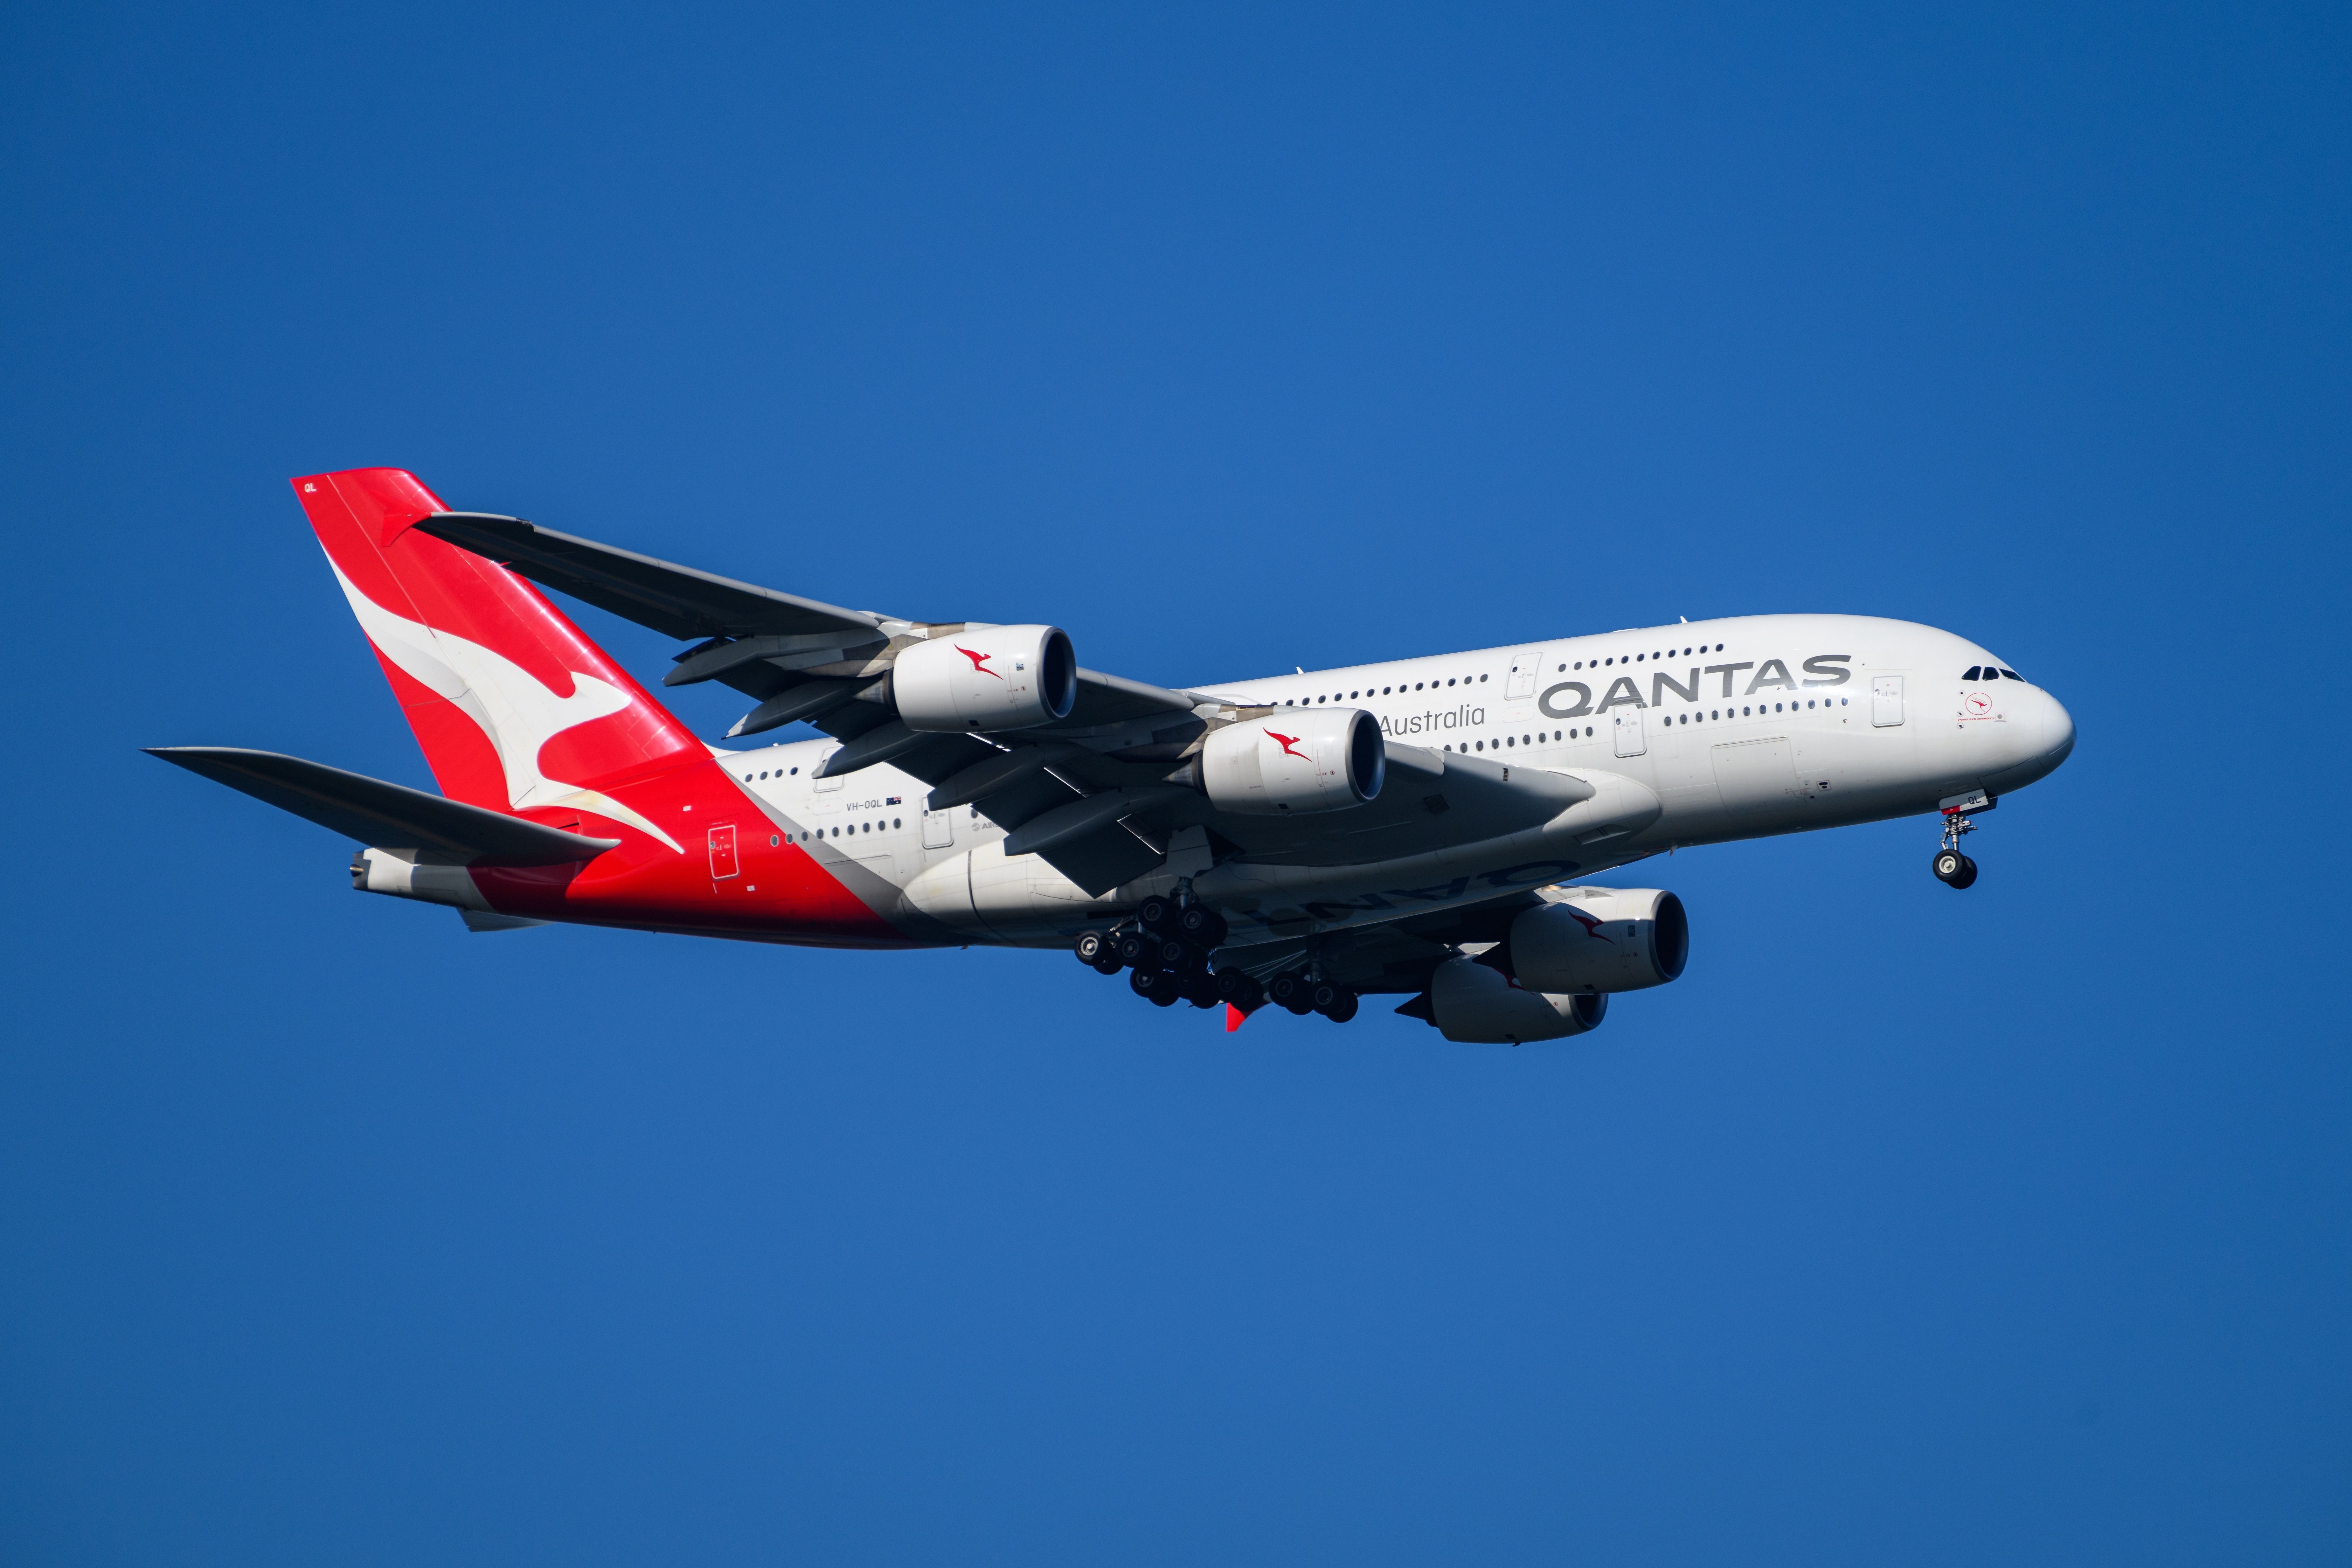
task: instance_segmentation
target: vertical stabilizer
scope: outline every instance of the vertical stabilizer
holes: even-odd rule
[[[677,849],[675,839],[611,795],[626,784],[709,759],[709,750],[526,581],[494,563],[413,529],[418,520],[448,509],[412,474],[399,469],[372,468],[303,477],[291,482],[444,793],[452,799],[504,811],[586,812],[638,828]]]

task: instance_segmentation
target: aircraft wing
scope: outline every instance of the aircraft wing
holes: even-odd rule
[[[1465,952],[1476,957],[1506,940],[1513,921],[1521,914],[1549,900],[1532,889],[1519,889],[1477,903],[1414,914],[1402,912],[1394,921],[1360,925],[1342,931],[1223,948],[1218,954],[1221,963],[1241,967],[1263,981],[1312,954],[1328,976],[1362,994],[1426,993],[1436,966]]]
[[[415,525],[420,531],[498,562],[528,579],[677,638],[832,635],[856,646],[887,640],[879,631],[885,617],[770,590],[541,527],[524,520],[491,514],[450,512],[425,517]]]
[[[1389,782],[1380,798],[1348,810],[1292,817],[1225,814],[1175,778],[1210,730],[1269,710],[1081,668],[1073,710],[1060,721],[992,733],[915,733],[897,719],[885,679],[902,648],[976,623],[928,623],[843,607],[737,581],[501,516],[450,512],[423,518],[416,529],[502,564],[533,581],[676,637],[702,639],[678,655],[665,686],[718,680],[757,702],[729,733],[739,737],[803,721],[845,742],[822,766],[826,777],[884,763],[935,786],[929,803],[934,811],[969,804],[1008,832],[1007,854],[1035,854],[1096,895],[1160,867],[1176,835],[1200,827],[1211,854],[1305,868],[1389,859],[1502,835],[1538,824],[1594,793],[1573,776],[1389,742]]]
[[[489,559],[539,584],[675,637],[706,639],[682,655],[665,685],[716,679],[766,702],[789,690],[828,679],[869,683],[887,669],[892,643],[911,634],[952,627],[845,608],[734,580],[541,527],[525,520],[491,514],[446,512],[420,520],[416,529]],[[1101,672],[1080,669],[1078,699],[1068,719],[1048,728],[1064,731],[1084,730],[1157,713],[1189,713],[1198,698]],[[857,714],[845,714],[832,725],[812,719],[827,732],[858,734]],[[740,726],[734,733],[750,734],[805,716],[794,713]]]

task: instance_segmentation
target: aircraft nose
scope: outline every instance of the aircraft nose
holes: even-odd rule
[[[2054,698],[2044,692],[2043,697],[2045,710],[2043,716],[2043,760],[2053,768],[2070,754],[2075,743],[2076,734],[2074,723],[2066,709]]]

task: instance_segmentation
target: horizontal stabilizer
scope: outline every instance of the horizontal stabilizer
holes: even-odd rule
[[[428,793],[279,753],[226,747],[148,748],[152,754],[373,847],[414,849],[514,865],[555,865],[589,860],[619,844],[620,840],[584,837]]]
[[[467,930],[474,933],[491,933],[544,926],[551,922],[541,920],[462,908],[459,912]]]

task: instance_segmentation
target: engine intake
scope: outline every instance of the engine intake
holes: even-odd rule
[[[1379,724],[1370,713],[1356,709],[1307,709],[1228,726],[1209,734],[1194,762],[1194,784],[1220,809],[1238,814],[1271,816],[1345,809],[1377,798],[1386,773],[1386,750]]]
[[[1524,1043],[1572,1037],[1598,1026],[1606,1014],[1607,995],[1551,994],[1521,988],[1493,967],[1465,959],[1454,959],[1437,966],[1430,990],[1431,1016],[1445,1038],[1460,1043]]]
[[[1569,889],[1562,900],[1528,910],[1513,921],[1507,942],[1511,969],[1523,985],[1544,992],[1595,994],[1642,989],[1672,982],[1683,973],[1689,954],[1689,930],[1684,905],[1674,893],[1656,889],[1614,889],[1591,887]]]
[[[922,732],[1025,729],[1067,718],[1076,702],[1077,665],[1070,638],[1057,626],[1030,625],[1007,626],[972,626],[906,647],[896,656],[890,687],[898,715],[909,729]]]

